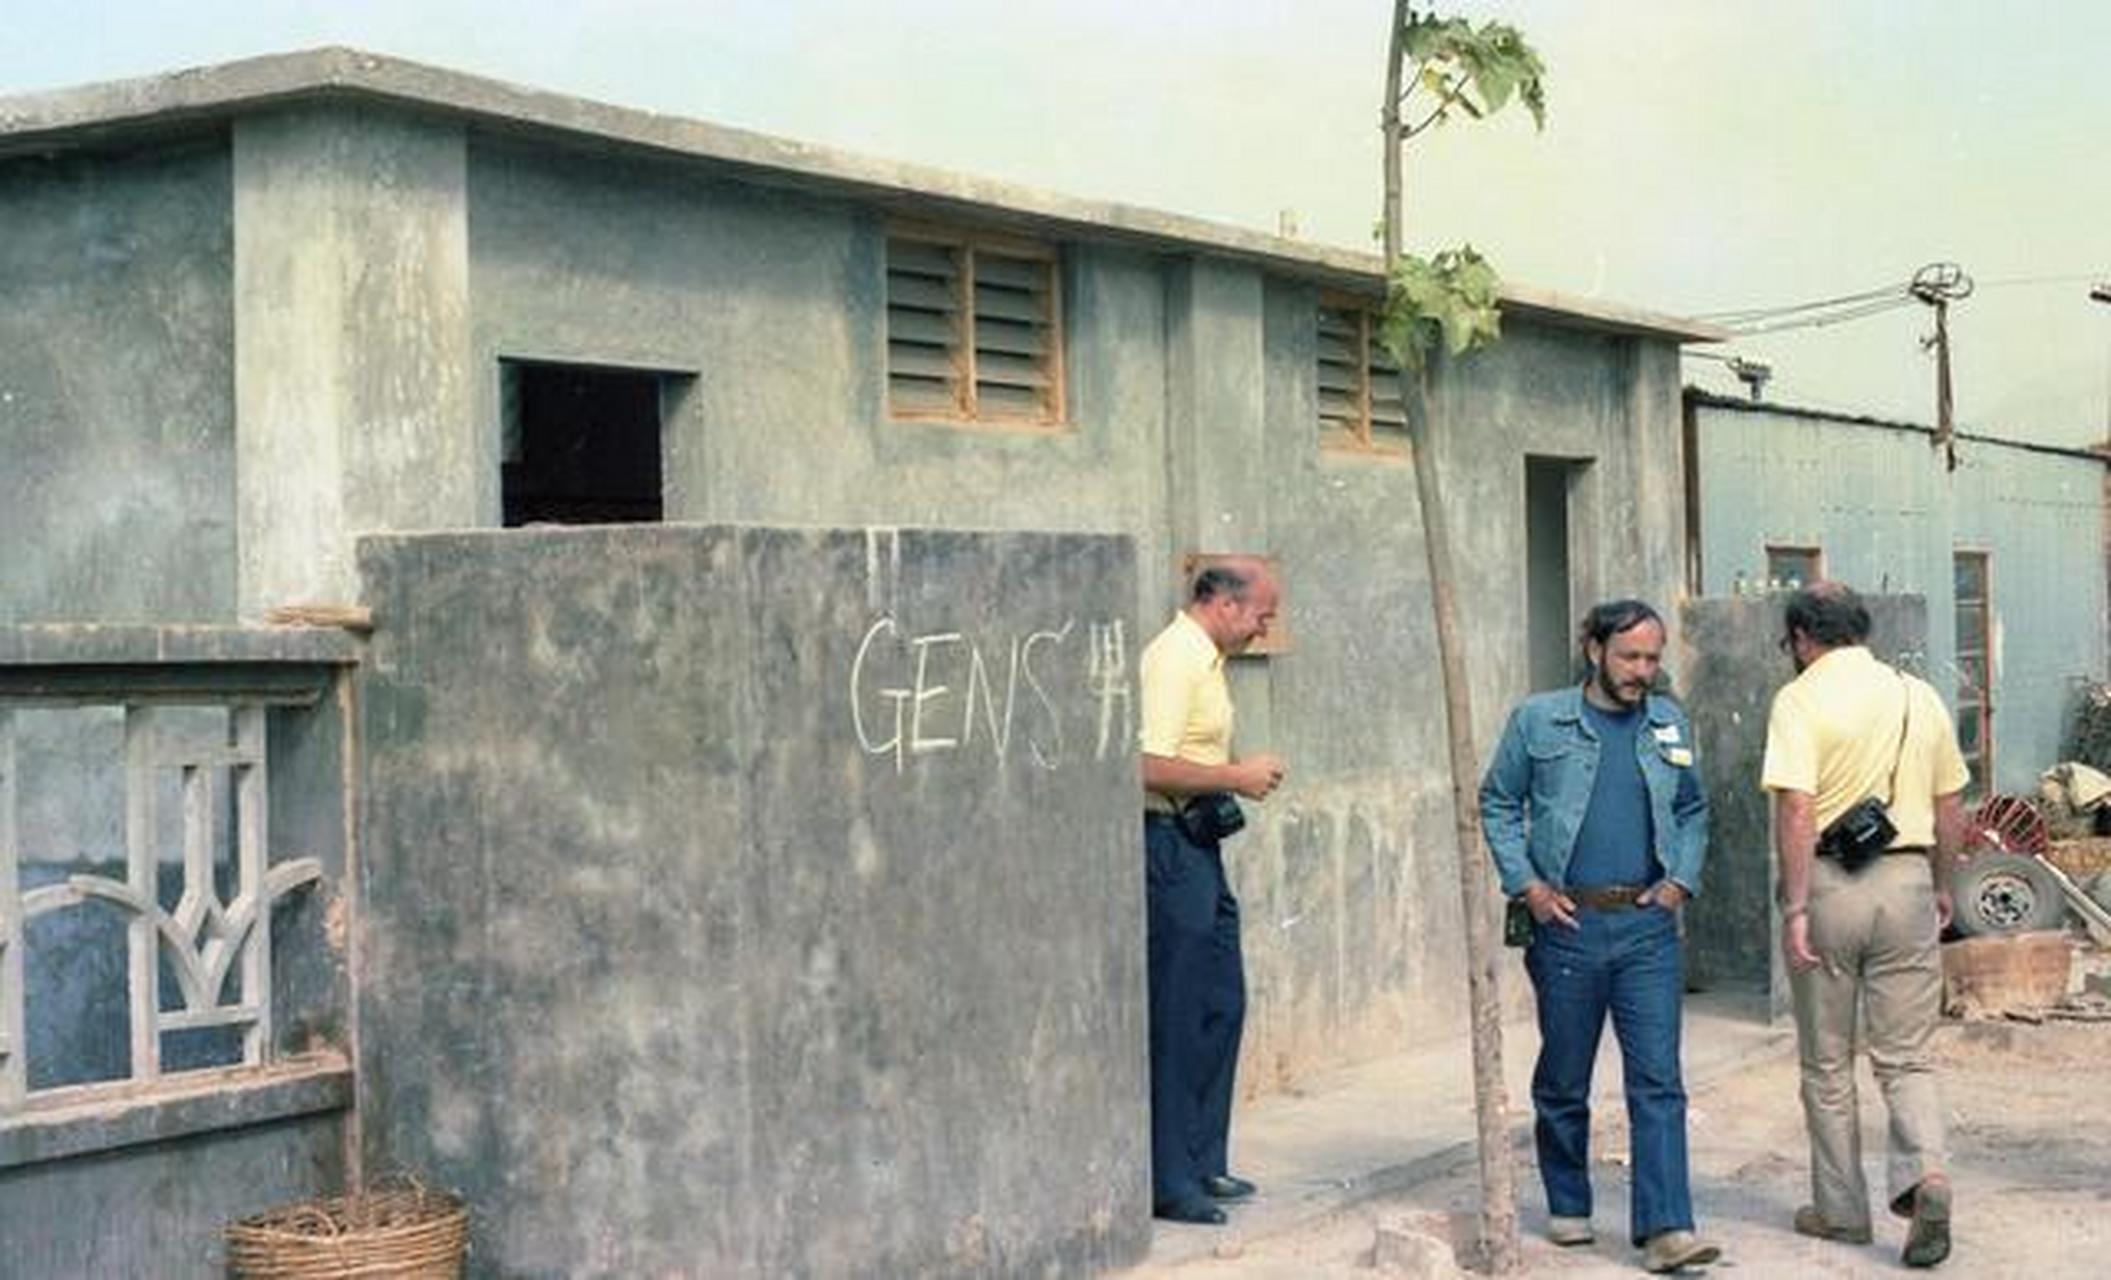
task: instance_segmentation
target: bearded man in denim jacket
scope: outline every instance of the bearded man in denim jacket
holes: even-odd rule
[[[1581,629],[1589,675],[1580,686],[1534,695],[1515,708],[1481,785],[1483,829],[1506,895],[1523,901],[1534,921],[1525,965],[1534,986],[1542,1045],[1532,1083],[1537,1151],[1548,1202],[1550,1240],[1564,1246],[1593,1241],[1589,1163],[1590,1083],[1603,1025],[1609,1013],[1621,1048],[1632,1157],[1630,1236],[1649,1272],[1669,1272],[1714,1261],[1721,1250],[1694,1234],[1680,1049],[1683,969],[1677,910],[1698,888],[1707,839],[1707,806],[1688,718],[1674,700],[1653,694],[1666,637],[1662,619],[1647,603],[1626,599],[1594,606]]]

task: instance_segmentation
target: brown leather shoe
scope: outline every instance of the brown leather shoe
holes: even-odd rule
[[[1793,1229],[1797,1234],[1835,1242],[1860,1245],[1870,1244],[1873,1239],[1873,1230],[1869,1225],[1851,1226],[1836,1225],[1827,1221],[1814,1206],[1806,1205],[1796,1209],[1793,1219]]]

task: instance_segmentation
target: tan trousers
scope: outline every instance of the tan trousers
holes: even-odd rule
[[[1863,1020],[1860,1041],[1866,1047],[1889,1115],[1887,1186],[1892,1201],[1944,1165],[1943,1119],[1928,1043],[1941,1014],[1942,976],[1930,863],[1924,855],[1890,854],[1852,876],[1826,858],[1815,861],[1809,902],[1811,942],[1822,963],[1810,972],[1791,975],[1800,1054],[1801,1092],[1810,1144],[1813,1203],[1830,1225],[1855,1229],[1870,1224],[1870,1206],[1863,1172],[1855,1065],[1858,1005]]]

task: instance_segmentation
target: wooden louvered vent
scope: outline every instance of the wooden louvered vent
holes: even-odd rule
[[[1377,316],[1361,302],[1326,302],[1317,312],[1317,400],[1320,443],[1325,448],[1390,453],[1404,452],[1407,446],[1406,417],[1400,389],[1399,367],[1379,340]]]
[[[1040,246],[986,240],[902,234],[890,236],[887,247],[888,404],[893,417],[1052,426],[1063,422],[1060,328],[1054,252]]]

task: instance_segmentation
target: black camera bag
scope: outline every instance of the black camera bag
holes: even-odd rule
[[[1245,820],[1243,810],[1231,792],[1209,792],[1193,795],[1182,805],[1176,817],[1179,826],[1192,842],[1203,845],[1213,845],[1244,828]]]

